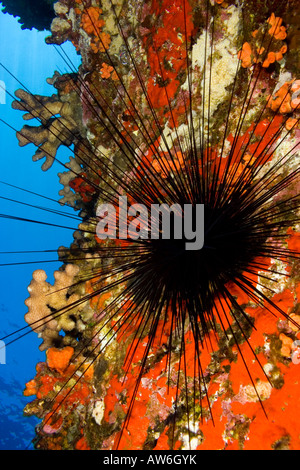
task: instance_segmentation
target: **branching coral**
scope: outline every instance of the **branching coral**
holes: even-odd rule
[[[49,97],[37,95],[33,95],[21,89],[14,92],[19,100],[12,101],[12,108],[27,112],[23,116],[23,120],[30,120],[36,118],[40,119],[41,125],[36,127],[25,125],[17,135],[19,141],[19,145],[22,146],[32,143],[38,147],[38,149],[33,157],[33,161],[37,161],[43,158],[47,158],[41,167],[44,171],[48,170],[53,164],[58,149],[61,145],[70,146],[78,137],[82,127],[78,113],[78,97],[72,77],[67,75],[61,78],[57,72],[52,79],[49,79],[49,83],[56,85],[59,91],[59,95],[53,95]]]
[[[102,63],[102,67],[100,70],[103,79],[104,78],[110,78],[110,77],[114,80],[116,80],[118,78],[116,72],[112,66],[107,64],[108,63]]]
[[[71,287],[74,281],[74,277],[78,274],[79,268],[75,265],[67,264],[64,271],[55,271],[54,275],[55,281],[53,286],[46,281],[47,277],[46,273],[42,270],[38,270],[33,273],[33,278],[28,288],[30,296],[25,302],[29,312],[25,316],[25,321],[43,338],[43,342],[40,347],[41,351],[45,349],[51,344],[60,339],[58,334],[61,329],[65,331],[71,331],[75,326],[75,321],[71,319],[73,311],[76,311],[76,302],[79,298],[77,294],[68,295],[68,288]]]
[[[46,273],[42,270],[36,270],[33,274],[33,278],[28,288],[30,294],[30,298],[26,299],[25,303],[29,310],[25,316],[25,320],[35,331],[39,332],[45,329],[46,327],[55,330],[57,327],[57,321],[53,317],[50,309],[45,301],[46,297],[50,290],[50,285],[46,281],[47,277]]]
[[[76,208],[78,207],[78,200],[75,193],[71,190],[70,183],[82,170],[80,164],[76,161],[75,157],[70,156],[70,162],[64,165],[71,170],[63,172],[62,173],[58,173],[59,181],[65,187],[59,191],[59,195],[63,196],[59,201],[62,205],[66,204]]]

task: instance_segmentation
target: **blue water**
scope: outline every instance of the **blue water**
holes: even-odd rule
[[[49,282],[53,280],[52,272],[61,264],[42,262],[54,258],[53,254],[22,254],[15,255],[2,253],[10,251],[57,249],[60,245],[69,246],[72,239],[72,231],[31,223],[0,218],[0,264],[28,261],[40,261],[36,264],[9,266],[0,266],[0,338],[25,326],[24,315],[27,311],[24,301],[28,296],[27,287],[31,280],[33,270],[42,268],[47,272]],[[45,353],[40,352],[38,348],[41,341],[32,330],[26,336],[9,345],[9,338],[5,339],[5,348],[0,351],[0,449],[19,449],[32,448],[31,440],[34,436],[34,427],[39,422],[36,418],[23,417],[23,407],[35,397],[24,397],[22,393],[26,382],[34,377],[36,363],[45,359]],[[55,89],[45,82],[47,77],[52,77],[55,70],[62,72],[67,71],[67,67],[53,46],[47,45],[43,40],[50,33],[22,30],[16,19],[9,15],[0,12],[0,62],[34,94],[49,95],[55,93]],[[56,161],[50,170],[44,173],[41,169],[41,162],[31,162],[36,148],[31,144],[21,148],[15,135],[15,131],[0,122],[0,147],[1,169],[0,180],[53,198],[58,199],[58,192],[62,187],[56,174],[65,170]],[[0,66],[0,79],[7,90],[6,97],[0,89],[0,117],[19,131],[24,124],[39,125],[37,121],[23,121],[21,111],[11,109],[12,98],[9,93],[13,94],[16,88],[24,88]],[[68,224],[67,220],[61,217],[52,216],[45,212],[0,199],[0,213],[49,222]],[[0,184],[0,196],[60,210],[61,206],[49,203],[36,197]],[[71,43],[62,46],[77,66],[80,62]],[[59,151],[58,157],[65,162],[72,153],[68,148]]]

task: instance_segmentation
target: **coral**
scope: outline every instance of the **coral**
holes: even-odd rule
[[[30,294],[30,298],[26,299],[25,303],[29,310],[25,317],[25,321],[30,324],[34,331],[42,331],[46,327],[52,329],[56,329],[57,323],[51,315],[51,311],[47,305],[45,300],[45,296],[49,293],[50,289],[50,285],[46,281],[47,277],[46,273],[42,270],[36,270],[33,274],[33,278],[28,288]]]
[[[81,129],[81,124],[77,106],[78,98],[72,76],[63,76],[61,80],[59,74],[56,73],[53,78],[48,80],[50,84],[55,84],[59,90],[59,94],[48,97],[37,95],[33,95],[25,91],[20,89],[15,92],[16,97],[20,99],[12,102],[12,108],[26,112],[23,116],[23,120],[30,120],[36,118],[40,119],[41,125],[36,127],[26,125],[17,134],[20,147],[32,143],[38,147],[38,149],[33,157],[33,161],[37,161],[43,158],[46,159],[42,166],[43,171],[48,170],[53,164],[58,149],[61,145],[70,146],[77,138]],[[74,107],[77,108],[75,112]]]
[[[59,191],[59,195],[63,196],[59,201],[62,205],[66,204],[71,206],[75,208],[78,208],[79,203],[75,193],[71,190],[70,183],[82,170],[80,164],[76,161],[75,157],[71,156],[69,162],[64,165],[70,170],[58,174],[59,180],[64,187],[63,189]]]
[[[77,294],[68,295],[68,288],[72,287],[74,278],[78,273],[79,267],[68,263],[63,271],[55,271],[54,275],[55,281],[53,286],[46,281],[47,277],[46,273],[42,270],[38,270],[34,271],[32,280],[28,288],[31,297],[26,299],[25,303],[28,308],[28,313],[25,314],[25,320],[44,340],[40,347],[41,350],[45,349],[54,341],[58,339],[58,333],[62,328],[66,331],[71,331],[75,326],[74,322],[71,318],[73,310],[76,309],[76,302],[79,298]]]
[[[270,96],[267,103],[267,107],[271,109],[272,111],[290,115],[293,113],[293,116],[290,116],[286,121],[285,125],[288,131],[294,128],[299,128],[300,98],[299,96],[300,92],[300,80],[293,79],[287,82],[286,82],[275,92],[273,96]]]
[[[271,26],[268,31],[268,34],[276,39],[280,40],[284,40],[287,36],[286,32],[286,28],[282,25],[282,18],[277,17],[276,19],[274,12],[270,17],[267,21]]]
[[[76,356],[72,347],[67,347],[59,349],[52,348],[47,351],[47,361],[44,363],[39,363],[36,368],[37,372],[35,378],[26,384],[26,388],[23,395],[27,396],[36,395],[36,399],[25,407],[25,415],[30,416],[36,413],[36,409],[44,402],[45,398],[53,400],[53,411],[47,412],[42,415],[44,419],[39,442],[37,448],[42,449],[61,450],[67,448],[68,441],[75,441],[75,448],[87,450],[88,446],[83,435],[83,428],[87,406],[93,397],[92,387],[93,371],[92,364],[84,362],[81,357]],[[69,427],[72,420],[75,420],[79,427],[78,431]],[[80,376],[80,380],[73,379],[69,380],[70,375],[76,377]],[[62,397],[58,392],[64,386],[64,394]],[[55,410],[59,410],[58,414],[54,412]]]
[[[106,32],[101,30],[105,24],[101,16],[103,12],[101,8],[94,7],[90,7],[83,11],[81,22],[82,29],[91,37],[91,47],[93,52],[97,53],[98,51],[105,52],[109,47],[111,40],[110,35]]]
[[[81,25],[84,31],[88,34],[97,36],[100,32],[103,26],[104,26],[104,22],[102,18],[101,20],[101,14],[104,12],[100,9],[102,8],[93,7],[89,7],[83,12],[81,20]]]
[[[282,42],[286,37],[286,27],[282,25],[282,18],[276,17],[273,12],[265,24],[253,32],[250,42],[245,42],[238,56],[241,61],[242,67],[247,68],[257,63],[261,63],[263,68],[267,68],[272,64],[283,59],[283,55],[287,52],[287,45]]]

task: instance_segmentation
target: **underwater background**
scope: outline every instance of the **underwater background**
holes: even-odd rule
[[[51,274],[61,263],[52,262],[56,254],[48,253],[30,254],[3,254],[12,251],[56,249],[61,244],[69,245],[72,238],[72,231],[35,223],[29,223],[1,218],[0,234],[1,246],[0,265],[1,293],[0,302],[1,320],[0,337],[25,326],[24,315],[27,310],[24,301],[28,296],[27,288],[32,276],[32,272],[37,266],[43,269],[49,268],[49,282],[52,282]],[[32,447],[31,441],[34,434],[34,427],[38,421],[35,417],[23,418],[23,408],[30,399],[23,396],[24,384],[34,375],[36,363],[45,359],[45,353],[39,351],[38,346],[41,342],[31,329],[28,335],[1,350],[3,363],[0,363],[0,449],[19,450]],[[40,32],[36,30],[22,30],[16,18],[0,11],[0,62],[26,87],[33,93],[48,95],[53,92],[53,88],[45,80],[52,76],[55,70],[65,71],[65,65],[54,47],[46,44],[44,40],[50,34],[48,31]],[[41,172],[40,166],[31,162],[33,144],[20,149],[14,130],[0,122],[0,150],[2,170],[0,180],[5,182],[57,200],[60,186],[57,178],[52,177],[62,170],[56,162],[48,172]],[[58,204],[46,202],[34,195],[26,193],[1,183],[0,187],[1,205],[0,214],[13,214],[18,217],[58,223],[59,216],[6,200],[12,199],[30,204],[51,207],[59,209]],[[24,123],[21,114],[11,108],[12,96],[15,90],[22,85],[0,66],[0,78],[6,89],[6,96],[2,88],[0,92],[0,118],[16,129],[20,129]],[[74,52],[73,45],[69,43],[63,46],[75,65],[79,63],[79,58]],[[58,155],[62,160],[70,154],[70,150],[61,148]],[[24,262],[30,264],[19,264],[7,266],[7,264]],[[41,262],[31,264],[29,260]],[[5,343],[10,342],[8,337]]]

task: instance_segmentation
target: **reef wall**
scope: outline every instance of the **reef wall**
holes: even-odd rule
[[[299,140],[299,33],[296,20],[300,8],[295,1],[287,1],[279,16],[272,1],[180,0],[119,1],[112,3],[108,0],[62,0],[54,4],[55,15],[47,43],[59,45],[71,40],[82,59],[80,68],[62,76],[57,71],[49,81],[56,90],[51,97],[34,96],[18,89],[13,107],[26,113],[24,119],[39,118],[39,126],[25,126],[17,134],[20,146],[33,142],[38,148],[32,160],[45,159],[42,170],[50,169],[60,144],[74,149],[65,171],[58,174],[62,185],[60,203],[72,206],[83,217],[71,246],[57,250],[63,267],[54,273],[55,283],[49,284],[45,271],[35,270],[28,292],[26,321],[42,340],[41,349],[46,350],[46,361],[38,364],[36,376],[26,384],[25,395],[36,397],[25,407],[25,414],[39,417],[41,422],[36,431],[35,446],[40,449],[265,449],[299,449],[299,347],[300,297],[298,260],[280,254],[281,249],[299,252],[299,208],[287,213],[283,225],[286,234],[281,246],[262,263],[258,256],[255,269],[248,273],[249,291],[234,282],[227,284],[229,298],[214,299],[216,325],[210,324],[196,346],[191,325],[186,324],[181,336],[172,333],[175,327],[168,312],[157,317],[155,335],[151,337],[151,325],[143,330],[141,317],[128,312],[135,312],[125,279],[119,279],[118,264],[109,261],[109,253],[128,255],[126,241],[99,240],[95,232],[97,207],[113,192],[120,194],[126,180],[131,181],[132,173],[139,181],[139,189],[147,186],[147,168],[167,181],[170,173],[184,167],[184,151],[187,136],[191,137],[191,119],[201,122],[201,134],[193,136],[196,147],[201,147],[212,175],[217,167],[220,182],[230,167],[231,174],[230,187],[235,187],[248,169],[261,177],[277,165],[282,179],[299,168],[299,157],[294,153]],[[299,187],[294,179],[273,201],[281,202],[283,195],[299,195]],[[195,350],[200,357],[201,375],[195,363]],[[201,383],[195,392],[194,379],[198,373]],[[264,152],[263,165],[258,164],[260,151]],[[275,286],[265,272],[278,280]],[[132,166],[133,155],[140,166]],[[134,199],[134,184],[129,198]],[[158,147],[160,161],[154,155]],[[232,161],[227,168],[228,153]]]

